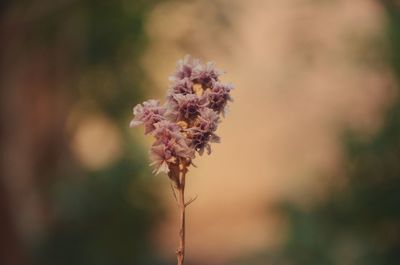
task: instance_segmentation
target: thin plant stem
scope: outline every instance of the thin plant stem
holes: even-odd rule
[[[184,195],[185,191],[185,179],[187,170],[185,165],[180,173],[179,180],[179,182],[177,186],[178,194],[178,205],[180,213],[180,220],[179,241],[179,246],[176,252],[177,258],[177,264],[180,265],[184,265],[185,251],[185,209],[186,207]]]

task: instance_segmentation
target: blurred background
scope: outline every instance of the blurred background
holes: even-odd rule
[[[186,54],[217,63],[217,67],[228,71],[223,80],[236,84],[228,115],[219,128],[222,143],[213,146],[213,155],[196,158],[197,167],[189,172],[187,197],[199,197],[188,209],[187,226],[187,264],[192,265],[371,265],[400,264],[400,102],[398,96],[400,77],[400,3],[395,0],[206,0],[184,1],[138,0],[2,0],[0,4],[0,83],[0,264],[9,265],[151,265],[175,264],[178,227],[176,207],[166,175],[153,176],[148,165],[147,152],[151,139],[143,136],[143,129],[128,129],[133,106],[150,97],[163,98],[176,62]]]

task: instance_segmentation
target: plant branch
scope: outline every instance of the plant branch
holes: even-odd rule
[[[195,201],[198,197],[197,194],[195,197],[190,199],[190,200],[185,203],[185,207],[189,206],[189,205]]]

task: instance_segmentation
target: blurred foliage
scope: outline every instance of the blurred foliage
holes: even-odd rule
[[[238,264],[244,264],[331,265],[392,265],[399,264],[400,258],[400,121],[400,100],[396,99],[393,106],[386,115],[384,124],[379,133],[369,140],[362,140],[355,135],[346,137],[347,155],[345,171],[348,178],[344,188],[333,188],[328,197],[321,202],[317,202],[309,209],[304,209],[289,203],[283,203],[281,209],[288,219],[288,240],[280,250],[275,252],[262,253]],[[388,20],[387,31],[389,45],[388,60],[400,83],[400,6],[394,1],[383,1]]]
[[[150,240],[152,229],[163,216],[163,207],[157,194],[158,186],[147,176],[151,175],[147,166],[146,153],[128,131],[128,118],[131,113],[132,106],[142,99],[145,93],[142,83],[145,76],[139,62],[142,53],[146,46],[146,36],[144,30],[144,24],[147,13],[158,2],[154,0],[115,1],[97,0],[33,1],[23,0],[19,1],[2,2],[2,11],[6,14],[11,14],[11,24],[14,34],[23,36],[24,46],[28,52],[34,53],[42,49],[46,50],[46,58],[55,69],[61,70],[63,74],[57,81],[56,87],[68,107],[62,118],[66,118],[75,107],[79,106],[81,115],[94,113],[106,116],[117,126],[123,145],[123,151],[121,157],[105,168],[97,170],[84,169],[71,154],[66,143],[61,156],[54,165],[47,164],[44,174],[52,176],[40,187],[49,207],[50,223],[40,236],[31,239],[30,246],[30,259],[34,265],[63,265],[150,264],[155,265],[163,263],[157,256]]]
[[[130,159],[126,159],[118,162],[106,170],[91,173],[82,180],[71,181],[67,176],[56,184],[53,196],[57,217],[56,223],[35,246],[33,255],[37,264],[162,264],[155,254],[149,239],[151,229],[159,220],[162,209],[160,203],[146,185],[151,185],[151,183],[141,181],[137,175],[146,171],[141,160],[135,162]],[[157,187],[152,186],[156,191]]]
[[[13,3],[13,8],[26,14],[26,19],[20,19],[26,26],[24,34],[27,46],[35,46],[46,47],[51,53],[54,48],[62,49],[69,58],[66,62],[68,66],[67,72],[68,76],[68,95],[75,100],[91,102],[85,106],[91,110],[100,110],[116,120],[122,121],[123,113],[130,113],[133,101],[139,101],[145,92],[142,86],[143,81],[146,77],[139,61],[140,57],[146,46],[146,36],[144,30],[145,17],[158,0],[137,0],[133,1],[121,0],[112,1],[98,0],[65,0],[63,1],[17,1],[18,4]]]

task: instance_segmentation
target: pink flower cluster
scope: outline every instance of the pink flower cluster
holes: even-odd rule
[[[202,64],[199,60],[187,56],[182,60],[178,61],[176,72],[170,78],[170,86],[165,103],[161,105],[160,101],[151,99],[135,106],[133,110],[134,117],[130,124],[131,127],[143,124],[145,128],[145,134],[150,134],[155,137],[155,141],[150,150],[151,165],[155,167],[154,173],[163,172],[167,173],[181,164],[189,165],[195,157],[196,152],[201,155],[206,151],[209,155],[211,151],[210,143],[219,142],[220,138],[215,134],[220,120],[220,116],[224,114],[228,101],[232,100],[230,93],[233,88],[233,84],[225,84],[220,82],[219,78],[222,72],[216,69],[213,63]]]

